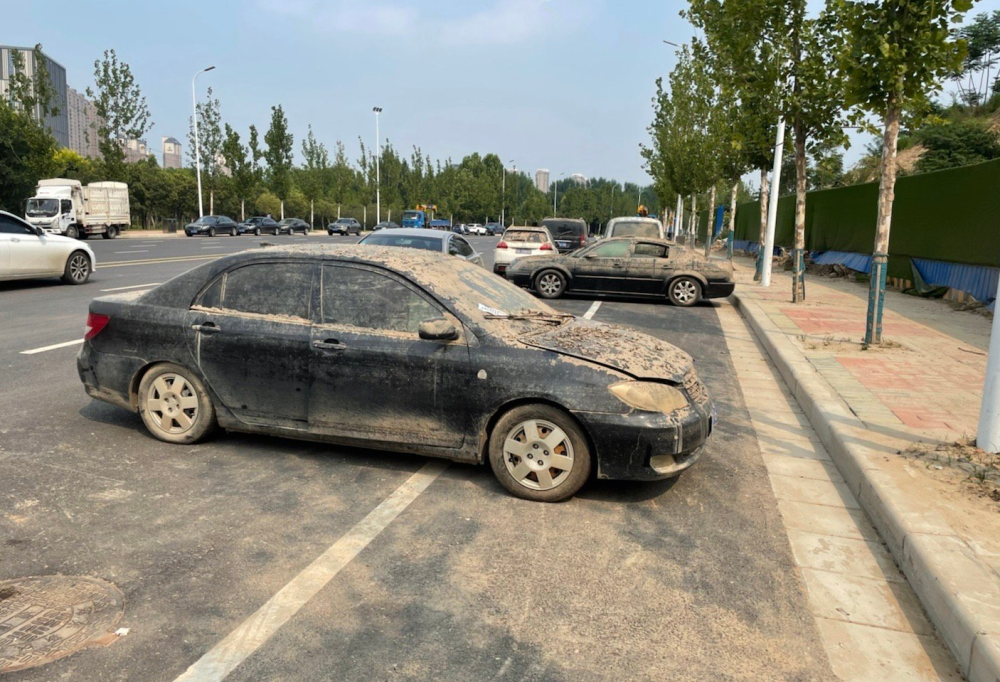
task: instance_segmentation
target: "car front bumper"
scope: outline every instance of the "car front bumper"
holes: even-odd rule
[[[709,402],[693,405],[679,414],[680,418],[652,412],[634,411],[624,414],[616,414],[589,412],[573,412],[591,436],[596,451],[597,477],[603,479],[634,480],[659,480],[676,476],[695,463],[713,430],[716,420],[715,404]]]
[[[735,282],[709,282],[703,289],[703,298],[709,299],[712,298],[722,298],[730,296],[735,291]]]

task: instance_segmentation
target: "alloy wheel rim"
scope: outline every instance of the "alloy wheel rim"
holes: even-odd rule
[[[89,269],[89,264],[86,258],[82,254],[77,254],[70,260],[70,276],[75,281],[82,281],[85,279]]]
[[[539,282],[539,286],[543,293],[551,295],[557,293],[561,286],[559,279],[556,275],[552,274],[542,275]]]
[[[550,490],[560,485],[570,476],[575,462],[573,447],[568,435],[556,425],[545,420],[531,419],[519,423],[509,431],[503,446],[503,457],[508,473],[521,485],[529,489],[541,491]]]
[[[696,293],[695,287],[693,283],[685,280],[674,285],[674,294],[676,299],[681,302],[689,302],[695,297]]]
[[[198,399],[191,384],[183,377],[174,373],[160,375],[151,385],[146,395],[146,410],[158,428],[169,434],[182,434],[190,430],[197,421],[199,413]]]

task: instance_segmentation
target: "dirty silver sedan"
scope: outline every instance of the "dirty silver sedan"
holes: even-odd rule
[[[589,478],[647,480],[676,476],[694,462],[714,425],[714,408],[689,356],[674,346],[629,329],[601,324],[559,313],[517,287],[472,264],[413,249],[379,247],[306,245],[250,250],[205,264],[145,293],[102,297],[91,302],[86,338],[78,358],[78,372],[89,395],[137,413],[155,438],[186,445],[202,440],[218,428],[414,453],[489,465],[502,485],[518,497],[555,502],[573,495]]]

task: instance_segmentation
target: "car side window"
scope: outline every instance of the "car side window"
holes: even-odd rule
[[[61,213],[71,213],[73,209],[71,200],[62,199],[60,204],[61,208],[60,209]]]
[[[216,278],[208,288],[204,290],[197,300],[195,305],[206,308],[221,308],[223,283],[225,275]]]
[[[356,267],[328,265],[323,267],[323,288],[322,319],[325,324],[345,325],[370,330],[404,332],[416,334],[420,323],[425,320],[442,317],[442,312],[421,296],[400,282],[380,273]]]
[[[7,234],[23,235],[26,234],[34,234],[34,232],[31,228],[16,220],[8,217],[0,215],[0,233]]]
[[[630,242],[626,241],[611,241],[599,245],[586,254],[590,256],[602,258],[625,258],[629,256],[630,250]]]
[[[663,245],[648,243],[636,243],[634,250],[634,255],[637,257],[662,258],[666,258],[666,247]]]
[[[231,311],[264,315],[276,315],[310,321],[314,274],[316,269],[312,263],[279,262],[250,264],[230,271],[226,274],[222,294],[222,308]]]
[[[474,255],[474,251],[470,245],[463,239],[457,239],[460,256],[461,255],[464,257],[470,257]]]

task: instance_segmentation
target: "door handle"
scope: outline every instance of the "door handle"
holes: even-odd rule
[[[619,263],[615,263],[611,266],[617,269],[625,268],[624,267],[624,265]]]
[[[222,331],[220,327],[216,326],[213,322],[204,322],[206,323],[192,325],[192,329],[196,331],[200,332],[204,334],[214,334],[218,333]]]
[[[315,340],[312,343],[313,348],[325,351],[338,351],[345,350],[347,346],[335,339],[327,339],[323,341]]]
[[[9,239],[12,242],[20,242],[20,239],[16,237],[13,237]]]

